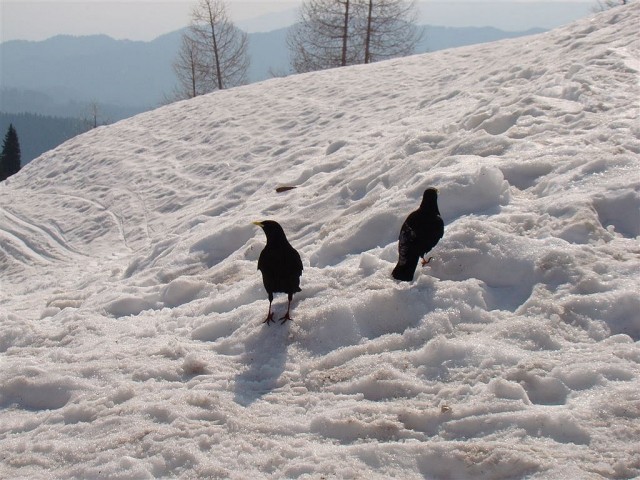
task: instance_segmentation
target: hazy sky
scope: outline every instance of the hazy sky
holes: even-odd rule
[[[105,34],[118,39],[151,40],[162,34],[182,28],[189,23],[189,12],[197,0],[174,0],[170,1],[142,0],[0,0],[0,42],[14,39],[41,40],[60,34],[80,35]],[[421,23],[450,26],[493,26],[507,30],[522,30],[533,27],[552,28],[589,14],[590,5],[595,5],[596,0],[550,0],[538,3],[525,11],[522,7],[528,2],[521,0],[502,0],[501,4],[488,0],[433,0],[420,3]],[[302,0],[226,0],[232,20],[240,27],[250,31],[267,31],[285,26],[294,21],[296,8]],[[477,8],[481,5],[486,5],[491,8]]]

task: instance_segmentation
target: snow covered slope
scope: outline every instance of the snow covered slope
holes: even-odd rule
[[[563,478],[629,478],[640,475],[640,280],[639,3],[635,3],[542,35],[263,82],[171,105],[85,134],[40,157],[0,186],[0,477],[5,478],[424,478],[434,479]],[[265,235],[251,220],[278,219],[303,258],[302,292],[295,296],[291,323],[264,326],[268,301],[256,266]],[[412,283],[397,283],[389,276],[397,257],[397,237],[401,223],[430,185],[438,188],[446,230],[429,266],[419,269]],[[284,314],[287,297],[279,294],[274,304],[277,316]],[[299,188],[276,194],[282,184]]]

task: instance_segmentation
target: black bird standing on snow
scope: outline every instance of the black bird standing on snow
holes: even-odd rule
[[[444,234],[444,223],[440,215],[437,203],[438,190],[434,188],[428,188],[424,193],[420,207],[409,215],[402,226],[400,233],[398,246],[399,254],[399,260],[392,273],[394,279],[405,281],[412,281],[419,258],[423,258],[423,265],[428,262],[424,257],[438,242]]]
[[[268,294],[269,302],[269,309],[267,317],[263,323],[270,324],[273,319],[271,308],[274,292],[288,293],[288,305],[286,314],[280,319],[282,324],[291,319],[290,314],[290,308],[293,294],[300,291],[300,279],[303,269],[303,265],[299,254],[288,241],[280,224],[270,219],[253,223],[261,227],[265,233],[267,242],[259,257],[257,269],[261,271],[265,288]]]

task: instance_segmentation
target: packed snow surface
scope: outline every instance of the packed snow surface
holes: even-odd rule
[[[629,478],[640,475],[640,205],[639,44],[640,6],[637,2],[537,36],[268,81],[173,104],[82,135],[37,159],[0,186],[0,478],[283,478],[574,479]],[[266,237],[251,221],[277,219],[303,259],[302,291],[294,296],[291,323],[264,325],[268,302],[256,264]],[[446,229],[429,265],[419,268],[412,283],[392,280],[400,225],[430,185],[438,188]],[[286,310],[286,295],[276,294],[276,317]],[[278,186],[298,187],[276,194]]]

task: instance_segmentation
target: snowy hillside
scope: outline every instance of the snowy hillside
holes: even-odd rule
[[[630,478],[640,475],[640,247],[639,2],[545,34],[362,66],[272,80],[169,106],[87,133],[38,158],[0,187],[0,478],[292,478],[565,479]],[[294,297],[291,322],[266,326],[267,296],[255,266],[266,237],[252,220],[278,219],[303,260],[302,291]],[[430,185],[438,188],[446,235],[410,284],[392,280],[400,225]],[[286,310],[286,295],[276,294],[276,317]],[[299,187],[277,194],[283,184]]]

